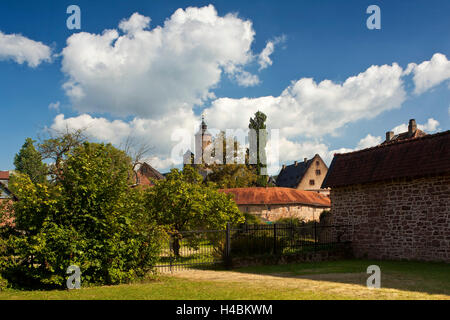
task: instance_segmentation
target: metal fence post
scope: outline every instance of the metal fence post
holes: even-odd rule
[[[314,249],[316,252],[317,244],[317,223],[318,222],[314,221]]]
[[[225,265],[227,268],[231,268],[231,227],[229,221],[226,226],[226,230],[225,249]]]
[[[275,222],[273,225],[273,232],[274,242],[273,246],[274,244],[273,251],[275,255],[277,252],[277,225]]]

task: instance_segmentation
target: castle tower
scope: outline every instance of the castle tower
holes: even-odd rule
[[[203,162],[203,155],[205,150],[212,142],[212,136],[207,130],[207,126],[204,120],[204,118],[202,115],[202,120],[199,131],[195,134],[195,164],[202,164]]]

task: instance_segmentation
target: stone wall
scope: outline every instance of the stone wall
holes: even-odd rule
[[[272,255],[248,257],[232,257],[229,266],[233,268],[260,265],[269,265],[284,264],[306,262],[312,262],[331,261],[347,259],[352,259],[353,257],[352,249],[350,245],[346,243],[335,244],[335,247],[327,250],[321,250],[313,252],[309,252],[287,255]]]
[[[237,205],[241,212],[245,213],[249,213],[259,217],[265,221],[270,221],[274,222],[282,218],[298,218],[303,219],[306,221],[310,221],[314,220],[319,221],[319,217],[321,212],[329,208],[305,205],[295,204],[284,204],[282,205]]]
[[[339,225],[351,225],[353,229],[345,240],[351,240],[355,257],[364,257],[376,259],[399,259],[450,262],[450,174],[438,176],[414,179],[404,179],[378,183],[332,188],[331,193],[332,211],[332,223]]]

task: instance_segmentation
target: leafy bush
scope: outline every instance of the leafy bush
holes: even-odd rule
[[[273,254],[274,244],[274,236],[262,235],[257,236],[253,235],[244,235],[241,237],[233,238],[231,242],[231,256],[249,256],[260,255]],[[276,248],[281,249],[287,246],[286,239],[282,238],[277,238],[276,243]]]
[[[131,161],[124,153],[110,145],[85,143],[73,150],[64,163],[62,176],[65,178],[55,183],[33,183],[27,175],[17,175],[12,179],[10,184],[19,199],[14,205],[15,227],[9,231],[9,237],[2,236],[5,246],[3,257],[9,259],[2,269],[2,273],[12,285],[43,288],[50,287],[63,287],[68,276],[65,272],[70,265],[79,265],[82,275],[82,284],[115,284],[132,281],[146,274],[156,262],[160,247],[161,230],[149,217],[143,204],[144,196],[140,189],[131,189],[128,185],[128,180]]]

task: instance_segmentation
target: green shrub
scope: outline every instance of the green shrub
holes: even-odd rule
[[[110,145],[85,143],[73,150],[64,163],[63,180],[55,183],[33,183],[27,175],[17,175],[11,183],[19,200],[14,204],[15,228],[8,237],[2,236],[4,247],[2,275],[14,286],[43,288],[64,287],[67,277],[66,270],[71,264],[80,267],[82,284],[115,284],[127,282],[140,278],[153,268],[159,255],[161,231],[150,219],[143,205],[144,199],[143,192],[139,189],[131,189],[128,183],[129,171],[131,162],[125,154]]]
[[[242,235],[241,237],[233,238],[231,242],[231,256],[249,256],[262,255],[273,254],[274,246],[274,236],[262,235],[257,236],[253,235]],[[277,238],[276,246],[279,250],[287,246],[286,240],[283,238]]]

